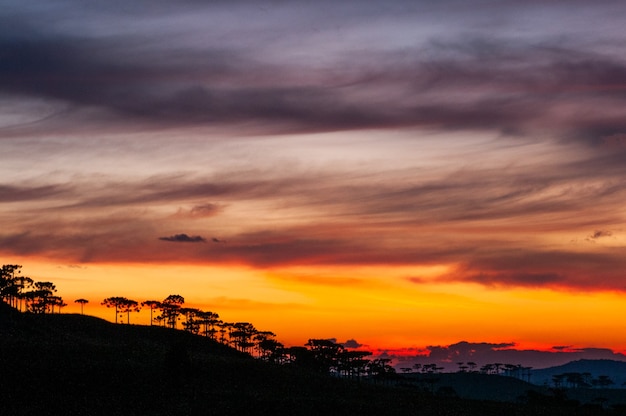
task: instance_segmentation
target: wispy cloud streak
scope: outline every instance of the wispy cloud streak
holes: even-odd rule
[[[549,36],[539,41],[477,32],[473,35],[451,32],[442,36],[427,34],[411,45],[374,46],[365,50],[345,43],[344,50],[329,52],[323,66],[314,65],[312,60],[289,59],[290,50],[286,44],[283,51],[267,50],[267,45],[250,37],[232,45],[212,40],[210,31],[204,36],[206,46],[187,40],[197,33],[192,11],[211,19],[212,9],[189,4],[176,11],[170,20],[187,19],[191,22],[187,33],[182,25],[176,38],[166,39],[151,15],[140,19],[135,31],[124,31],[118,36],[93,36],[68,28],[64,31],[44,26],[33,30],[35,16],[27,14],[3,30],[0,89],[11,94],[41,97],[70,103],[76,110],[94,108],[102,110],[99,117],[117,116],[120,120],[148,121],[159,124],[203,124],[238,125],[251,122],[270,130],[306,132],[411,126],[425,126],[443,129],[490,129],[508,134],[527,135],[537,131],[554,131],[595,144],[626,131],[622,109],[626,95],[626,63],[620,55],[599,47],[606,38],[591,39],[582,47],[569,37],[557,41]],[[313,34],[283,25],[277,27],[275,37],[288,31],[317,52],[323,45],[315,43]],[[360,26],[375,22],[375,17],[347,7],[363,21],[345,21],[346,32],[361,37]],[[271,28],[250,27],[261,40],[271,35]],[[309,8],[287,10],[299,19]],[[278,13],[267,15],[268,23],[282,16]],[[86,13],[86,20],[98,20],[95,14]],[[161,40],[160,44],[147,41],[151,35]],[[391,27],[377,27],[399,36]],[[571,13],[589,11],[578,7]],[[542,11],[529,6],[529,13]]]
[[[484,285],[625,290],[626,248],[624,205],[626,198],[626,66],[621,2],[608,2],[592,7],[585,2],[571,2],[567,10],[556,5],[488,2],[480,14],[463,2],[396,2],[382,8],[378,2],[330,2],[323,8],[297,4],[158,2],[125,4],[123,14],[114,2],[90,7],[70,0],[62,2],[34,2],[28,7],[12,1],[0,13],[0,106],[10,110],[0,114],[0,214],[5,225],[0,232],[0,249],[4,254],[59,256],[71,262],[176,262],[247,265],[264,269],[296,265],[448,265],[453,271],[438,282],[476,282]],[[417,284],[432,281],[415,275],[410,281]],[[173,244],[169,242],[211,242],[217,244]]]

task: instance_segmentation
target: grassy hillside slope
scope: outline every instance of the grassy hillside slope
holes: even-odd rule
[[[381,386],[338,379],[293,368],[273,366],[259,361],[205,338],[166,328],[113,324],[93,317],[67,314],[38,316],[18,313],[0,304],[0,415],[60,414],[69,415],[302,415],[482,415],[566,415],[570,416],[604,414],[579,408],[541,404],[529,405],[437,397],[410,387]]]

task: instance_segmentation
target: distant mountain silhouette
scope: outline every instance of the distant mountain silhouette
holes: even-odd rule
[[[454,373],[441,373],[432,375],[415,373],[411,374],[403,375],[403,377],[416,384],[421,384],[435,391],[448,391],[462,398],[477,400],[491,400],[507,402],[513,402],[517,401],[529,391],[545,394],[549,391],[541,386],[537,386],[517,378],[500,375],[483,374],[476,372],[456,372]]]
[[[613,388],[622,388],[626,382],[626,362],[613,360],[592,360],[584,359],[570,362],[566,364],[549,368],[536,370],[532,370],[531,382],[540,385],[544,384],[549,385],[553,385],[553,377],[556,375],[570,373],[589,373],[593,378],[597,378],[603,375],[608,376],[614,383]]]

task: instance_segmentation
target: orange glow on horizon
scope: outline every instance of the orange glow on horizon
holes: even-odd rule
[[[113,310],[99,305],[108,296],[123,296],[140,302],[151,299],[161,300],[170,294],[180,294],[187,300],[185,305],[215,312],[226,322],[251,321],[258,329],[273,331],[284,345],[302,345],[310,338],[337,338],[341,343],[351,338],[373,350],[399,350],[410,347],[418,350],[429,345],[449,345],[464,340],[470,342],[515,343],[515,348],[548,350],[555,345],[585,346],[626,350],[626,333],[619,318],[623,311],[624,294],[612,292],[577,293],[544,289],[504,289],[486,288],[477,284],[441,283],[435,279],[449,272],[453,266],[432,266],[421,268],[395,268],[391,271],[381,267],[357,268],[342,267],[326,268],[290,268],[264,271],[247,268],[162,265],[158,266],[91,264],[76,266],[64,266],[22,257],[11,262],[23,265],[22,273],[40,281],[52,281],[68,305],[63,313],[80,313],[80,305],[73,302],[79,298],[89,299],[83,312],[111,321],[115,319]],[[149,325],[149,310],[145,308],[141,312],[130,314],[131,324]],[[416,284],[408,277],[420,274],[423,283]]]

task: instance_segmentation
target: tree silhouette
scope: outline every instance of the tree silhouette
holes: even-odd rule
[[[200,329],[200,324],[198,319],[196,319],[201,310],[194,308],[180,308],[179,313],[185,317],[185,322],[183,323],[183,327],[185,331],[195,334],[198,334]]]
[[[58,313],[60,314],[63,307],[67,306],[67,305],[60,296],[50,296],[48,299],[48,304],[49,304],[51,308],[51,312],[53,315],[55,306],[58,307]]]
[[[265,343],[267,345],[271,345],[266,341],[273,341],[273,337],[277,336],[273,332],[269,331],[257,331],[254,335],[253,339],[255,343],[256,350],[260,359],[264,354],[263,349],[261,346],[262,343]]]
[[[56,286],[51,282],[34,282],[34,290],[24,293],[25,298],[27,302],[27,309],[31,312],[39,314],[44,314],[48,310],[48,306],[51,306],[53,311],[55,301],[52,297],[53,293],[56,292]]]
[[[257,343],[258,346],[260,358],[266,361],[278,364],[282,364],[286,354],[286,352],[283,344],[274,339],[270,338],[266,338]]]
[[[127,322],[130,323],[129,318],[131,312],[137,312],[140,310],[140,306],[136,301],[128,299],[124,297],[110,297],[105,299],[101,304],[109,308],[115,308],[115,323],[118,323],[118,314],[127,313]]]
[[[169,295],[166,299],[161,302],[160,307],[164,319],[168,326],[175,329],[178,318],[180,314],[180,309],[184,303],[184,298],[179,295]]]
[[[367,372],[367,368],[370,362],[366,357],[373,353],[366,351],[348,350],[343,348],[338,351],[337,359],[338,363],[337,365],[339,374],[340,376],[352,378],[361,378],[361,376]],[[410,367],[408,373],[412,370]]]
[[[9,265],[3,265],[0,271],[0,298],[11,306],[16,307],[18,289],[16,285],[16,272],[18,275],[21,271],[22,265]]]
[[[565,380],[565,375],[563,374],[557,374],[552,376],[552,380],[555,388],[560,388],[562,385],[564,378]]]
[[[317,361],[313,351],[305,347],[301,346],[293,346],[286,349],[285,353],[288,358],[288,363],[297,367],[306,368],[311,370],[320,371],[319,361]]]
[[[592,382],[594,386],[603,387],[607,387],[612,385],[615,384],[614,382],[609,376],[605,375],[600,375],[598,378],[593,380]]]
[[[309,339],[305,345],[308,347],[313,354],[319,366],[320,371],[325,372],[332,372],[337,371],[337,368],[339,351],[343,350],[344,347],[330,340],[324,339]]]
[[[220,337],[219,341],[223,344],[228,344],[230,337],[230,335],[228,339],[226,338],[226,334],[231,334],[230,333],[232,329],[232,325],[234,324],[230,323],[221,321],[217,323],[217,325],[220,329],[219,328]]]
[[[485,364],[480,368],[480,372],[484,374],[494,374],[496,370],[495,364]]]
[[[387,358],[379,358],[373,360],[369,362],[367,367],[367,371],[370,377],[375,380],[380,380],[385,381],[393,377],[396,373],[395,369],[391,365],[391,359]]]
[[[0,298],[14,308],[21,312],[25,300],[26,305],[26,309],[30,312],[43,314],[49,311],[54,314],[54,306],[61,308],[66,305],[59,296],[53,296],[57,289],[53,282],[34,282],[31,278],[20,275],[22,266],[20,265],[3,265],[0,271]]]
[[[233,330],[230,335],[231,336],[231,340],[234,344],[235,348],[243,352],[250,352],[250,349],[255,345],[252,341],[253,337],[258,332],[255,327],[251,324],[247,322],[238,322],[233,325]]]
[[[494,363],[493,366],[494,366],[494,370],[495,374],[500,374],[501,368],[504,364],[500,363]]]
[[[127,317],[127,324],[130,324],[130,313],[133,312],[139,312],[141,309],[141,307],[137,301],[126,299],[126,302],[125,302],[121,305],[119,310],[121,314],[122,314],[126,313]]]
[[[505,374],[506,375],[512,377],[521,378],[521,373],[522,367],[521,365],[509,364],[504,364]]]
[[[18,299],[19,305],[18,309],[21,313],[25,297],[24,295],[27,289],[31,289],[35,283],[34,280],[27,276],[19,275],[14,278],[14,283],[16,295]]]
[[[208,311],[199,311],[196,315],[199,325],[203,326],[202,334],[207,337],[214,339],[217,332],[215,327],[219,322],[219,314]]]
[[[83,308],[85,304],[89,302],[88,300],[81,298],[74,301],[75,303],[79,303],[81,308],[81,315],[85,313],[83,313]]]
[[[150,309],[150,324],[152,327],[154,319],[153,316],[153,312],[155,309],[159,309],[161,307],[161,303],[160,301],[152,300],[148,300],[141,303],[142,306],[148,306]]]
[[[527,367],[522,367],[521,372],[522,370],[522,374],[521,378],[526,380],[529,384],[530,382],[530,381],[532,373],[531,371],[533,367],[529,366]]]

